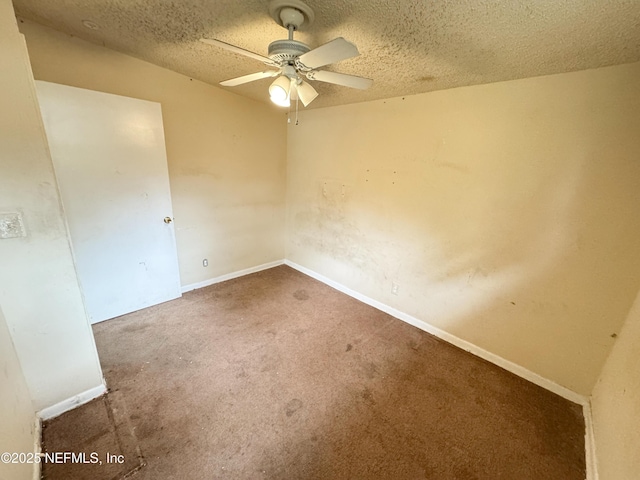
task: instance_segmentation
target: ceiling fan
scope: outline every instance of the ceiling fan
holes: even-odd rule
[[[358,56],[359,52],[355,45],[341,37],[335,39],[314,49],[299,41],[293,39],[294,32],[313,23],[315,13],[300,0],[273,0],[269,6],[270,15],[281,26],[289,30],[288,39],[273,41],[268,48],[268,56],[264,56],[218,40],[202,38],[200,41],[262,62],[273,69],[242,76],[221,82],[220,85],[232,87],[269,77],[277,77],[269,88],[271,101],[280,106],[289,107],[291,100],[300,99],[306,108],[318,95],[317,91],[302,78],[365,90],[372,85],[373,80],[366,78],[318,69],[327,65]]]

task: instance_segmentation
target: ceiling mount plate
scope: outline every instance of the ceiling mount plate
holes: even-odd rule
[[[283,9],[291,9],[296,10],[305,18],[298,24],[294,26],[297,31],[302,31],[313,24],[314,18],[314,14],[313,10],[300,0],[272,0],[269,5],[269,12],[272,18],[282,27],[287,28],[287,27],[283,22],[281,15]]]

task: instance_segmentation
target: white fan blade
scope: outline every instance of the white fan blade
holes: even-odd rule
[[[267,71],[250,74],[220,82],[220,85],[225,86],[235,86],[258,80],[265,78],[277,76],[280,72],[276,70],[271,71]]]
[[[335,39],[300,56],[297,60],[309,69],[314,69],[346,59],[354,57],[359,55],[357,47],[353,44],[341,37]]]
[[[368,88],[373,84],[373,80],[362,77],[327,71],[313,71],[306,74],[310,80],[315,80],[349,87],[363,90]]]
[[[305,107],[309,105],[318,95],[317,91],[309,84],[303,81],[298,85],[296,85],[296,90],[299,98],[302,102]]]
[[[267,64],[268,65],[277,65],[269,58],[255,53],[241,48],[218,40],[201,38],[200,41],[204,43],[216,46],[232,52],[258,60]]]

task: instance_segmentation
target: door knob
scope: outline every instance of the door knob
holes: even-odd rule
[[[172,222],[172,218],[168,217],[165,217],[164,219],[164,223],[169,224]]]

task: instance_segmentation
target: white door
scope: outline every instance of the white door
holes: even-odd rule
[[[45,82],[37,81],[37,92],[56,174],[69,227],[79,280],[85,297],[86,306],[92,324],[181,296],[161,110],[160,104],[141,100]]]

